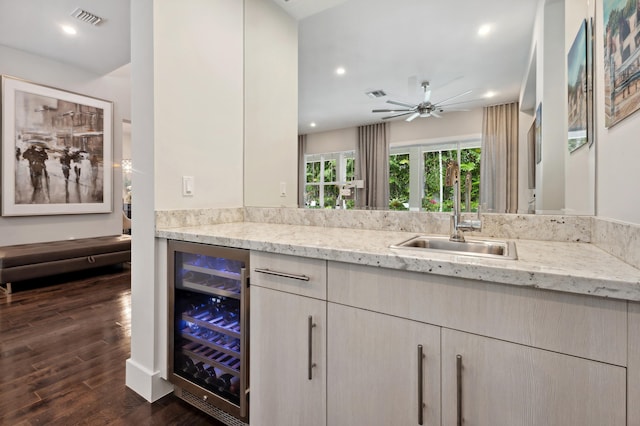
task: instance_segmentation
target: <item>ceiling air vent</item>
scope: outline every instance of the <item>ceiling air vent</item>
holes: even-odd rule
[[[382,90],[375,90],[367,92],[366,91],[366,95],[372,98],[378,98],[386,96],[386,93]]]
[[[105,20],[104,19],[91,13],[86,11],[79,8],[76,8],[70,15],[74,17],[79,20],[93,25],[97,25]]]

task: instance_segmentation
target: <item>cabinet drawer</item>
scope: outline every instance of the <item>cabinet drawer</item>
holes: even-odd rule
[[[326,300],[326,280],[327,274],[326,261],[322,260],[279,254],[252,251],[250,260],[251,268],[251,285],[269,288],[323,300]]]
[[[328,262],[328,301],[334,302],[508,341],[623,366],[627,364],[627,306],[625,301],[579,295],[428,274],[362,266],[336,262]]]

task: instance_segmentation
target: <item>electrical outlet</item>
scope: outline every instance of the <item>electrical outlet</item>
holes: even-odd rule
[[[193,176],[184,176],[182,177],[183,181],[183,196],[193,196],[195,192],[195,180]]]
[[[284,182],[280,182],[280,196],[282,197],[286,197],[286,183]]]

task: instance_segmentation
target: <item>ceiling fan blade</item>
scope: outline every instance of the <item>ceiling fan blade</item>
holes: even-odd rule
[[[430,114],[432,116],[438,118],[442,118],[440,117],[442,116],[437,113],[432,111]]]
[[[458,108],[452,109],[448,109],[448,107],[446,111],[438,111],[441,112],[457,112],[472,111],[469,109],[456,109]]]
[[[442,106],[444,103],[454,99],[468,94],[472,92],[472,90],[468,90],[468,91],[455,95],[444,100],[440,101],[434,105],[438,106]]]
[[[387,104],[388,103],[396,105],[403,106],[409,108],[413,108],[417,107],[414,105],[402,102],[395,101],[391,100],[387,100]]]
[[[408,122],[410,122],[412,121],[419,116],[420,116],[420,114],[419,112],[415,112],[405,120]]]
[[[371,111],[374,113],[385,112],[390,113],[401,112],[405,112],[414,111],[411,109],[375,109]]]
[[[406,115],[410,114],[410,112],[405,112],[407,113],[403,113],[390,116],[384,117],[382,117],[383,120],[390,119]]]
[[[482,99],[470,99],[472,100],[460,101],[451,103],[443,104],[442,103],[434,104],[434,107],[438,107],[438,108],[442,107],[446,107],[454,105],[458,105],[460,104],[473,102],[482,101]]]

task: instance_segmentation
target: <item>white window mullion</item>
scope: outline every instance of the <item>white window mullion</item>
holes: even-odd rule
[[[439,176],[440,202],[439,211],[441,212],[443,211],[444,197],[444,184],[443,180],[442,157],[442,150],[438,151],[439,157]]]
[[[424,161],[421,147],[412,147],[409,151],[410,180],[409,189],[409,211],[419,211],[421,208],[422,200],[424,192]]]

